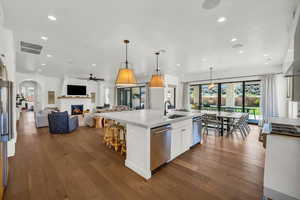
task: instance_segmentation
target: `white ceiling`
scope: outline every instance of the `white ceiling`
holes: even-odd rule
[[[154,70],[154,59],[153,51],[165,48],[166,52],[161,55],[161,65],[164,72],[172,73],[195,74],[209,71],[209,67],[213,65],[215,70],[229,70],[240,69],[251,70],[269,67],[282,64],[288,45],[288,39],[292,21],[292,14],[299,0],[222,0],[218,7],[211,10],[206,10],[201,7],[204,0],[191,0],[185,1],[163,0],[91,0],[87,1],[69,0],[53,0],[49,1],[33,0],[2,0],[5,17],[5,25],[14,31],[17,47],[17,71],[24,72],[43,71],[39,73],[52,76],[73,75],[86,75],[92,72],[101,77],[114,79],[120,64],[124,59],[125,49],[122,40],[130,39],[129,58],[137,75],[150,75]],[[33,55],[19,52],[19,40],[43,45],[42,55]],[[242,43],[243,54],[238,53],[239,49],[234,49],[230,46],[236,43]],[[273,59],[265,66],[266,58],[263,54],[268,54]],[[218,23],[217,18],[224,16],[228,19],[223,23]],[[54,15],[58,21],[49,21],[47,15]],[[48,36],[48,41],[41,40],[41,36]],[[53,58],[47,58],[46,54],[52,54]],[[231,38],[237,38],[236,42],[232,43]],[[90,66],[96,62],[96,67]],[[41,63],[48,64],[43,67]],[[207,61],[203,62],[204,57]]]

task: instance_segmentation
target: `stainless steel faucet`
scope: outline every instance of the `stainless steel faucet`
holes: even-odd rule
[[[166,107],[167,104],[172,105],[170,101],[171,100],[167,100],[166,102],[165,100],[164,107],[164,116],[168,115],[167,114],[167,105]]]

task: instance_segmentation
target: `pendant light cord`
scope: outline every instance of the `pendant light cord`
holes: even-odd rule
[[[157,62],[157,69],[156,70],[158,75],[159,71],[159,58],[158,58],[160,53],[158,52],[154,53],[157,55],[157,60],[156,58]]]
[[[124,40],[124,42],[126,46],[126,55],[125,66],[127,70],[128,68],[128,57],[127,59],[128,55],[128,46],[129,40]]]

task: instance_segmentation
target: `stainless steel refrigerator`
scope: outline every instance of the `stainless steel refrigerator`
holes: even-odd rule
[[[7,80],[7,72],[5,67],[0,59],[0,142],[1,158],[0,162],[2,173],[2,180],[1,189],[5,188],[7,186],[8,178],[8,143],[13,137],[14,127],[13,118],[13,114],[15,105],[13,105],[13,82]]]

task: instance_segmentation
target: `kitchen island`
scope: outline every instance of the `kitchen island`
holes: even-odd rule
[[[127,157],[126,155],[125,165],[132,170],[146,179],[150,179],[152,174],[153,169],[157,168],[159,162],[163,157],[167,159],[166,163],[172,160],[189,149],[193,143],[193,118],[196,117],[201,116],[201,112],[186,112],[182,113],[178,112],[167,115],[169,116],[164,116],[162,112],[158,110],[139,110],[137,111],[130,111],[107,113],[101,113],[101,116],[107,119],[111,119],[126,125],[127,132],[126,137]],[[163,134],[165,135],[155,137],[153,136]]]
[[[266,151],[264,181],[264,195],[269,198],[274,199],[282,199],[289,200],[300,199],[300,175],[299,171],[300,165],[300,119],[278,118],[271,118],[269,124],[265,124],[263,132],[266,136]]]

